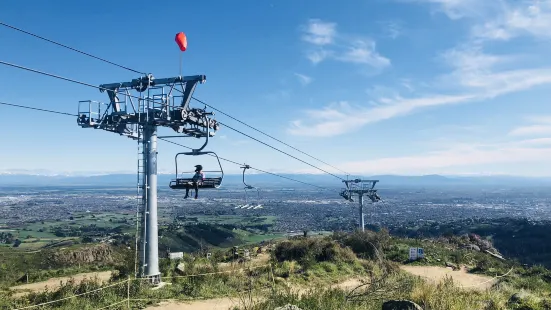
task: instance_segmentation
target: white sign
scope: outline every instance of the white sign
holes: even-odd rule
[[[171,252],[173,253],[169,253],[169,258],[173,260],[178,259],[182,259],[183,257],[183,252]]]
[[[422,258],[424,258],[424,249],[422,248],[410,248],[409,251],[409,260],[413,261]]]
[[[420,258],[424,258],[424,249],[422,248],[417,248],[417,257]]]
[[[417,260],[417,252],[418,254],[417,248],[410,248],[409,251],[409,260],[412,261]]]

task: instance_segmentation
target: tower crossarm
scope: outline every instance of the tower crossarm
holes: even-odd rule
[[[206,82],[206,75],[181,76],[156,79],[151,73],[135,79],[128,82],[108,83],[99,86],[100,91],[107,93],[109,100],[108,104],[92,101],[81,101],[79,105],[79,114],[77,123],[84,128],[95,128],[113,132],[133,138],[137,138],[137,126],[161,126],[171,128],[182,135],[199,138],[209,136],[214,136],[215,131],[219,129],[219,124],[213,117],[213,113],[207,111],[203,108],[190,108],[190,102],[197,85]]]

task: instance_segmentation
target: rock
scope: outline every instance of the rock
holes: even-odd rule
[[[114,260],[114,251],[108,244],[99,244],[97,245],[90,246],[74,249],[68,249],[51,252],[45,254],[45,260],[54,266],[60,266],[58,265],[67,266],[83,263],[96,263],[100,262],[105,263],[112,263]]]
[[[446,267],[449,267],[453,269],[451,270],[457,270],[460,268],[457,265],[450,262],[445,262]]]
[[[479,252],[481,251],[480,247],[474,244],[469,244],[465,246],[465,249],[471,250]]]
[[[512,295],[508,301],[508,304],[509,306],[514,305],[520,305],[526,302],[530,299],[531,295],[530,294],[523,291],[522,291]]]
[[[274,310],[303,310],[298,307],[294,305],[288,304],[287,305],[280,307],[275,308]]]
[[[392,300],[385,302],[382,306],[382,310],[423,310],[420,306],[413,302],[408,300]]]

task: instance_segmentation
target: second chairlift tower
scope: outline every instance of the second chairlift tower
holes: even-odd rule
[[[352,180],[343,180],[346,186],[341,192],[340,195],[344,198],[349,201],[354,202],[352,196],[357,194],[359,203],[359,229],[364,232],[364,225],[365,227],[363,208],[363,201],[364,195],[369,198],[373,202],[377,202],[381,199],[374,188],[378,180],[367,180],[356,179]]]
[[[78,125],[85,128],[103,129],[138,141],[138,199],[137,222],[141,228],[141,244],[136,243],[136,252],[140,248],[140,264],[135,269],[136,276],[147,278],[154,284],[158,284],[160,280],[158,245],[157,190],[157,130],[159,126],[168,127],[179,133],[181,137],[190,137],[201,138],[212,136],[219,127],[218,123],[211,118],[212,112],[207,112],[203,109],[188,107],[197,84],[206,82],[206,75],[185,76],[157,79],[150,74],[127,82],[114,83],[100,85],[100,92],[106,92],[109,98],[109,104],[88,100],[79,102]]]

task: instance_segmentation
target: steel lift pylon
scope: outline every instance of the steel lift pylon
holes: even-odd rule
[[[219,124],[211,117],[214,113],[198,108],[190,108],[190,101],[197,85],[206,82],[206,75],[184,76],[156,79],[150,74],[127,82],[104,84],[99,86],[101,92],[107,92],[109,103],[88,100],[79,102],[77,124],[83,128],[93,128],[113,132],[137,140],[138,144],[137,217],[137,231],[141,231],[141,243],[136,239],[136,254],[140,253],[139,263],[135,267],[136,276],[150,279],[151,283],[160,284],[160,276],[158,246],[157,191],[157,143],[158,127],[168,127],[177,132],[178,136],[201,138],[214,136],[215,131],[219,129]]]
[[[340,195],[344,198],[349,201],[354,202],[352,195],[358,195],[359,207],[359,227],[361,231],[364,231],[364,227],[365,225],[363,209],[364,205],[364,196],[368,197],[373,203],[380,201],[381,199],[374,188],[378,180],[367,180],[356,179],[352,180],[345,180],[341,181],[347,186],[341,191]]]

